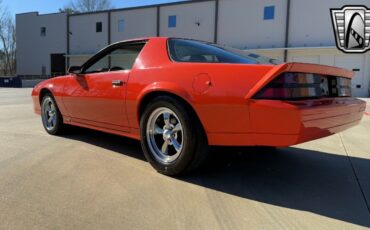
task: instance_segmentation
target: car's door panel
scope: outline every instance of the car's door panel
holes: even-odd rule
[[[118,44],[100,52],[89,60],[83,65],[79,74],[71,74],[68,79],[67,86],[64,90],[64,94],[63,101],[72,122],[76,122],[103,127],[108,127],[115,130],[128,131],[129,127],[125,106],[126,86],[129,77],[130,71],[145,43],[144,42],[131,44]]]
[[[64,89],[65,94],[63,100],[72,119],[76,118],[84,121],[90,124],[94,123],[94,124],[99,125],[99,123],[105,124],[110,124],[115,127],[121,129],[128,126],[125,109],[125,82],[127,82],[129,74],[129,70],[123,71],[111,72],[88,74],[86,74],[79,76],[70,76],[67,83],[68,87]],[[113,82],[121,81],[122,85],[114,85]]]

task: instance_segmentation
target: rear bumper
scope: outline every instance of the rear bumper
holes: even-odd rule
[[[358,124],[361,120],[367,105],[364,101],[354,98],[328,98],[324,99],[293,101],[259,100],[253,100],[249,105],[250,114],[251,130],[241,133],[215,134],[208,135],[210,145],[241,146],[248,146],[252,145],[284,147],[293,145],[313,140],[331,135],[340,132]]]

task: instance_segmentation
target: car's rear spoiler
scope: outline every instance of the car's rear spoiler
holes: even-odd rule
[[[342,68],[323,65],[314,64],[302,63],[298,63],[294,62],[292,63],[286,63],[287,69],[286,71],[293,72],[312,73],[331,76],[335,76],[342,77],[351,78],[354,76],[354,72]]]
[[[275,78],[279,76],[282,72],[292,72],[309,73],[325,75],[329,76],[333,76],[349,78],[353,78],[354,72],[342,68],[323,65],[303,63],[292,62],[290,63],[286,63],[278,65],[273,68],[249,91],[245,98],[250,98],[262,89],[266,85]]]

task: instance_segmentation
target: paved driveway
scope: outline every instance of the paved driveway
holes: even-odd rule
[[[33,114],[30,96],[30,89],[0,89],[0,229],[233,229],[357,229],[370,227],[370,109],[360,125],[338,135],[276,151],[217,149],[201,170],[196,173],[176,179],[160,175],[153,170],[144,158],[138,142],[124,138],[84,129],[75,129],[72,133],[62,137],[49,136],[44,131],[39,117]]]

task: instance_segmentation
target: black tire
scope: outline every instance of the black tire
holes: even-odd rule
[[[63,133],[65,129],[65,126],[63,122],[63,118],[58,107],[56,102],[52,94],[48,93],[43,96],[41,104],[41,118],[43,126],[47,133],[48,133],[52,135],[59,135]],[[47,111],[47,107],[51,107],[52,105],[53,107],[54,112],[50,110],[48,113]],[[53,118],[50,113],[50,112],[53,114]]]
[[[206,158],[208,153],[208,145],[205,133],[200,123],[195,114],[190,111],[188,107],[184,105],[181,101],[169,96],[160,96],[151,101],[143,113],[140,120],[141,142],[142,147],[145,156],[148,161],[159,173],[171,176],[179,175],[188,172],[192,171],[199,167]],[[156,152],[153,142],[153,135],[159,135],[159,142],[163,137],[163,142],[165,142],[165,132],[172,129],[166,129],[166,126],[164,117],[167,109],[173,112],[170,125],[174,126],[175,123],[176,127],[171,130],[174,130],[180,124],[182,132],[176,136],[176,143],[181,143],[182,148],[178,152],[173,142],[172,144],[173,151],[178,155],[172,162],[165,162],[160,158]],[[152,118],[157,111],[164,111],[163,116],[163,125],[162,133],[152,134],[154,130],[147,127],[152,127],[153,119],[155,126],[159,122],[162,116],[160,115],[156,118]],[[170,150],[171,141],[166,150],[168,155]],[[161,149],[162,150],[156,149],[163,152],[163,145]],[[178,119],[177,124],[176,119]]]

